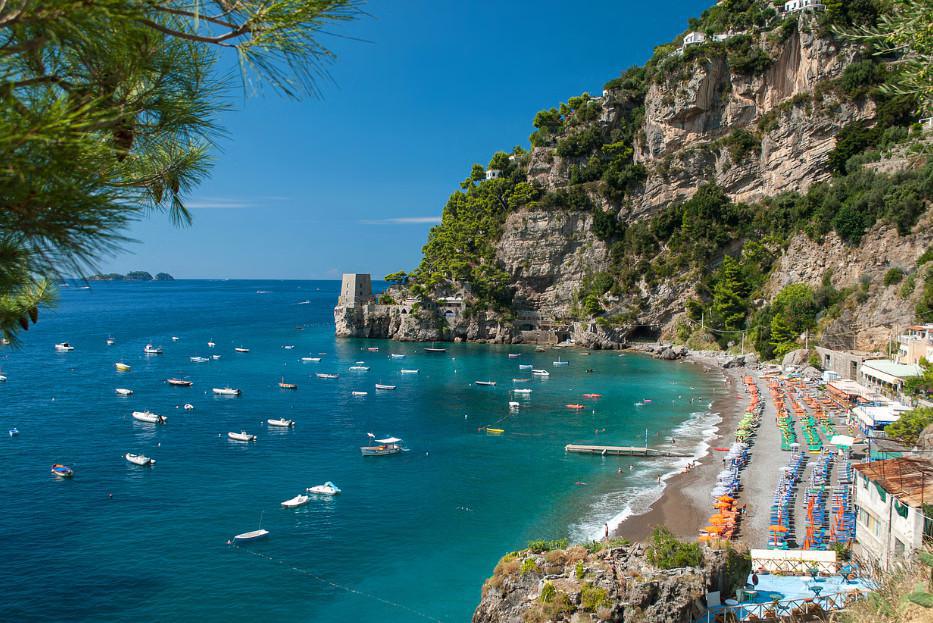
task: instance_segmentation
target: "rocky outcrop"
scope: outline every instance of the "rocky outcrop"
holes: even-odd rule
[[[335,332],[338,337],[378,338],[417,342],[454,341],[466,341],[500,343],[513,343],[513,329],[511,323],[506,323],[495,313],[481,312],[468,316],[448,318],[431,309],[410,309],[400,305],[382,305],[370,304],[357,306],[337,306],[334,310]]]
[[[649,564],[644,545],[631,545],[590,553],[580,546],[537,553],[528,550],[507,555],[496,567],[494,574],[484,585],[482,599],[473,616],[472,623],[523,623],[529,621],[582,622],[609,621],[620,623],[687,623],[695,620],[705,612],[705,597],[708,592],[719,590],[724,598],[744,583],[751,566],[749,557],[732,550],[703,549],[702,566],[663,570]]]

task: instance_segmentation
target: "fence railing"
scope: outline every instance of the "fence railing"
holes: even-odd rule
[[[866,592],[856,589],[854,590],[810,597],[758,603],[748,603],[731,606],[727,605],[707,612],[705,620],[708,623],[737,623],[741,621],[762,622],[793,621],[824,618],[829,612],[845,609],[857,601],[865,598]]]

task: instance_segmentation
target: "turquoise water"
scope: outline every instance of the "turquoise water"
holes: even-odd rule
[[[537,537],[593,538],[612,522],[658,496],[657,476],[677,469],[676,462],[566,455],[562,447],[569,442],[630,444],[659,443],[673,432],[679,446],[703,451],[702,435],[716,420],[702,411],[723,384],[691,367],[630,355],[560,351],[569,366],[553,367],[558,351],[537,353],[530,347],[451,345],[444,355],[425,355],[421,345],[333,338],[332,313],[338,282],[179,281],[171,283],[98,283],[92,289],[64,288],[58,308],[45,312],[18,350],[0,349],[0,371],[10,378],[0,385],[0,500],[0,584],[5,588],[2,619],[19,621],[146,620],[244,621],[279,616],[299,621],[468,621],[480,597],[481,585],[501,555]],[[527,383],[534,391],[515,416],[507,415],[512,377],[531,377],[518,363],[550,369],[551,378]],[[339,484],[344,494],[291,511],[279,503],[326,479]],[[361,457],[368,433],[402,436],[410,452],[390,457]],[[261,516],[270,538],[238,548],[225,545],[232,535],[257,528]],[[169,417],[161,427],[134,422],[129,413],[144,408]],[[56,461],[75,466],[74,480],[57,482],[48,472]],[[124,452],[145,453],[158,461],[150,470],[124,462]],[[271,416],[297,420],[293,430],[273,431],[262,423]],[[228,442],[225,432],[244,430],[259,435],[256,444]],[[209,389],[225,384],[243,389],[241,398],[216,398]],[[163,380],[183,375],[195,382],[192,388],[169,387]],[[145,357],[143,347],[148,342],[164,346],[165,355]],[[506,433],[493,437],[476,429],[495,422]],[[77,348],[72,353],[54,353],[53,344],[67,340]],[[222,359],[195,365],[188,357],[220,354]],[[300,386],[296,392],[277,388],[282,375]],[[323,352],[321,364],[301,364],[298,358]],[[374,392],[375,382],[399,385],[395,392]],[[372,370],[350,373],[347,368],[362,359]],[[337,381],[314,378],[317,371],[341,373]],[[116,386],[135,390],[130,398],[116,397]],[[127,374],[114,371],[119,359],[133,366]],[[475,380],[497,380],[496,388],[473,386]],[[597,402],[582,399],[584,391],[604,394]],[[578,401],[589,406],[579,413],[564,406]],[[400,368],[419,368],[419,375],[399,375]],[[4,432],[13,425],[22,433],[11,439]],[[389,352],[407,354],[406,359],[389,360]],[[233,352],[241,344],[252,352]]]

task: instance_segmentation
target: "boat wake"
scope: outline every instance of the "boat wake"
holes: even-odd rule
[[[691,449],[691,456],[682,458],[660,457],[639,462],[632,471],[623,471],[620,479],[624,478],[625,486],[601,495],[592,502],[583,519],[569,527],[571,542],[584,542],[603,539],[606,523],[611,532],[616,530],[622,522],[634,515],[644,514],[663,494],[666,481],[672,476],[683,471],[685,465],[709,455],[712,440],[718,431],[718,425],[723,420],[717,412],[692,412],[691,417],[673,429],[671,433],[680,449]],[[661,484],[656,480],[661,476]]]

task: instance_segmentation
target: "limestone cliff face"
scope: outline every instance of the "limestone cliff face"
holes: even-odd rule
[[[448,318],[434,310],[424,309],[412,311],[401,305],[372,305],[355,306],[338,306],[334,309],[335,331],[338,337],[376,338],[420,342],[451,341],[468,341],[498,343],[511,343],[513,338],[512,324],[504,321],[495,314],[483,312],[468,316]]]

